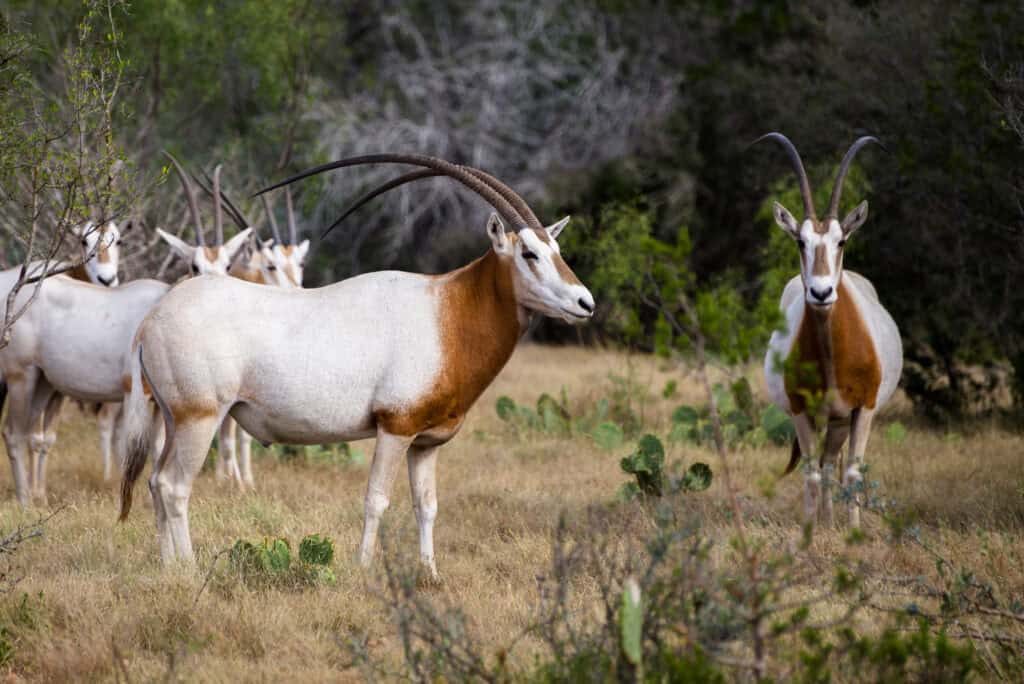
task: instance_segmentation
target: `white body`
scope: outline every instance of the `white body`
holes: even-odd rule
[[[593,312],[593,298],[562,261],[555,240],[566,220],[545,229],[524,229],[510,236],[495,215],[487,226],[493,249],[466,267],[444,275],[428,276],[390,271],[364,275],[313,290],[271,288],[234,279],[198,278],[177,287],[150,313],[140,327],[131,355],[132,393],[127,399],[124,435],[128,456],[122,493],[122,519],[130,510],[133,483],[142,470],[146,402],[140,389],[144,376],[164,414],[169,439],[150,480],[163,559],[194,559],[186,514],[192,481],[200,469],[214,432],[228,414],[260,441],[312,444],[378,437],[365,504],[366,517],[359,557],[368,564],[400,459],[407,454],[423,561],[434,571],[432,526],[437,512],[435,474],[437,447],[456,435],[469,408],[507,361],[533,310],[574,322],[587,320]]]
[[[16,492],[20,502],[27,505],[30,495],[25,469],[28,442],[41,420],[45,431],[49,433],[60,407],[60,395],[89,402],[115,402],[123,397],[124,352],[130,345],[133,334],[147,312],[170,289],[166,283],[141,279],[114,289],[56,275],[43,282],[36,300],[13,327],[10,344],[0,351],[0,367],[8,387],[8,414],[4,428],[4,436],[14,472]],[[9,292],[18,278],[18,268],[0,273],[0,292]],[[45,464],[45,452],[33,467],[35,480],[41,489]],[[14,306],[20,307],[28,300],[32,289],[26,286],[19,295]]]

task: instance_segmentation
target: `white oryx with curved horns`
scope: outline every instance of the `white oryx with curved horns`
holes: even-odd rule
[[[802,272],[787,284],[780,303],[788,327],[772,334],[765,362],[766,383],[772,400],[792,416],[797,433],[787,474],[797,466],[803,453],[807,456],[804,505],[806,518],[812,522],[819,510],[826,522],[832,522],[832,483],[840,449],[849,437],[850,462],[843,478],[844,486],[854,488],[863,480],[861,471],[873,416],[892,398],[901,374],[903,357],[900,333],[890,314],[880,303],[875,289],[865,277],[843,269],[843,249],[848,239],[867,219],[868,205],[865,199],[840,222],[838,215],[843,184],[850,165],[859,150],[877,139],[867,135],[854,142],[841,162],[832,191],[828,213],[823,221],[816,218],[810,186],[800,156],[791,141],[780,133],[770,133],[754,142],[769,139],[782,143],[799,178],[805,216],[801,224],[777,201],[774,205],[774,221],[792,237],[799,248]],[[849,506],[850,525],[859,526],[860,511],[859,492],[853,491]],[[826,427],[824,449],[817,459],[815,429]],[[815,407],[808,397],[821,397],[821,405]],[[828,425],[815,424],[818,417]]]
[[[144,377],[163,413],[168,439],[150,479],[162,559],[194,559],[188,524],[188,504],[193,482],[219,423],[230,413],[244,429],[263,442],[311,444],[377,437],[366,498],[360,561],[370,562],[380,519],[388,504],[392,485],[403,456],[407,457],[423,562],[435,573],[432,526],[437,512],[435,471],[437,448],[458,433],[468,410],[505,364],[534,312],[576,323],[588,320],[595,309],[592,297],[561,258],[556,238],[569,218],[544,228],[523,200],[504,185],[477,170],[418,155],[381,155],[332,163],[285,182],[322,170],[370,162],[416,164],[441,171],[486,199],[516,230],[510,233],[496,213],[486,223],[492,249],[462,269],[436,276],[387,271],[366,274],[318,289],[265,288],[234,279],[198,278],[180,285],[149,314],[139,329],[130,357],[132,391],[125,404],[126,465],[121,496],[121,520],[130,512],[133,486],[144,465],[147,404],[139,388]]]
[[[6,383],[8,411],[3,433],[12,467],[17,498],[22,505],[28,505],[32,496],[45,496],[45,460],[55,440],[55,426],[64,396],[87,402],[114,403],[124,398],[124,352],[130,347],[133,335],[146,313],[172,286],[160,281],[142,278],[113,288],[80,281],[66,275],[59,275],[44,280],[36,300],[13,327],[10,344],[0,351],[0,370]],[[21,269],[0,272],[0,291],[10,291]],[[230,247],[219,245],[205,250],[214,264],[223,262],[220,253]],[[13,306],[21,308],[31,293],[27,290],[19,294]],[[190,200],[194,220],[199,218],[193,195]],[[195,225],[198,236],[203,233],[197,219]],[[26,456],[30,456],[29,469],[26,473]],[[180,178],[185,176],[175,161]],[[37,430],[42,423],[42,438]],[[238,245],[249,235],[245,232]]]

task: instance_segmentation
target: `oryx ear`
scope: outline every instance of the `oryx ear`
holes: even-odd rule
[[[557,222],[551,225],[546,227],[546,230],[552,239],[557,239],[559,235],[570,220],[570,216],[566,216]]]
[[[868,216],[868,203],[865,199],[843,219],[841,226],[844,236],[847,237],[857,230],[866,220]]]
[[[782,205],[776,201],[773,204],[773,215],[777,225],[792,235],[795,236],[799,235],[799,225],[791,213]]]
[[[176,254],[190,264],[191,264],[197,249],[183,240],[159,228],[156,229],[158,234],[170,247]]]
[[[233,260],[237,253],[244,245],[252,232],[252,227],[242,230],[226,242],[222,247],[228,258],[229,262]]]
[[[487,224],[487,233],[491,240],[493,248],[497,253],[506,255],[512,252],[511,241],[507,234],[505,226],[499,217],[497,213],[492,213],[488,219]]]
[[[294,253],[297,259],[300,263],[304,261],[309,249],[309,239],[305,239],[295,247]]]

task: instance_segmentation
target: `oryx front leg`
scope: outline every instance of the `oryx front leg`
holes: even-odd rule
[[[813,423],[808,415],[805,413],[794,416],[793,420],[799,445],[804,463],[802,469],[805,475],[804,498],[804,510],[805,522],[813,524],[816,520],[821,497],[822,475],[816,448],[816,443]]]
[[[188,506],[194,480],[202,466],[219,423],[217,412],[211,412],[201,416],[191,415],[188,419],[176,424],[169,445],[165,445],[166,456],[158,463],[150,480],[150,488],[153,496],[162,556],[165,564],[177,558],[194,564],[194,554],[190,538],[188,518]]]
[[[365,520],[358,561],[364,566],[368,566],[372,559],[380,520],[389,503],[390,495],[397,472],[398,466],[413,441],[413,437],[409,437],[390,434],[379,428],[365,501]]]
[[[411,492],[419,530],[420,560],[428,569],[433,579],[438,578],[434,555],[433,536],[433,527],[437,512],[436,468],[438,446],[422,447],[413,446],[408,451],[408,468]]]
[[[27,462],[30,455],[29,444],[30,434],[36,425],[33,421],[32,410],[32,399],[39,372],[33,368],[16,374],[9,372],[5,373],[8,387],[8,408],[3,430],[3,435],[11,465],[17,500],[21,505],[27,507],[31,499],[31,489],[26,467],[33,465]]]
[[[850,524],[854,527],[860,527],[860,509],[862,492],[858,491],[863,480],[862,468],[864,463],[864,456],[874,414],[874,409],[858,408],[851,413],[850,442],[849,451],[851,456],[849,466],[844,476],[844,485],[852,490],[849,511]]]
[[[837,466],[842,447],[846,440],[849,433],[849,425],[844,419],[829,420],[826,433],[824,454],[822,470],[822,521],[827,525],[831,526],[834,522],[834,511],[833,500]]]
[[[252,436],[238,426],[237,431],[238,459],[241,475],[241,480],[247,488],[254,489],[254,479],[252,471],[251,455],[252,449]]]
[[[41,431],[32,435],[30,447],[31,451],[32,469],[30,476],[32,483],[32,496],[38,499],[45,504],[46,492],[46,464],[49,453],[56,441],[59,419],[65,396],[51,390],[44,393],[40,391],[43,386],[50,387],[47,383],[41,381],[36,387],[36,397],[33,402],[33,415],[42,414]]]

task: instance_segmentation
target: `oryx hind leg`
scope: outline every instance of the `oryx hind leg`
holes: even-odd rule
[[[236,432],[241,431],[234,419],[227,415],[220,425],[218,437],[218,447],[216,465],[216,477],[219,482],[228,479],[233,480],[244,492],[244,486],[236,454]]]
[[[252,471],[251,452],[252,454],[252,436],[239,426],[237,430],[237,439],[239,460],[242,482],[250,489],[254,488],[254,477]]]
[[[42,429],[32,437],[31,449],[33,465],[32,484],[34,497],[45,503],[46,493],[46,477],[47,459],[57,439],[57,429],[65,396],[53,390],[48,383],[40,382],[36,390],[36,397],[33,401],[33,412],[41,412],[41,421],[35,421]],[[41,391],[44,384],[47,391]]]
[[[97,416],[101,452],[103,460],[103,481],[109,481],[113,473],[114,434],[118,416],[122,405],[116,402],[108,402],[102,404]]]
[[[169,437],[162,456],[150,479],[150,488],[153,496],[161,542],[161,550],[165,563],[177,558],[194,564],[194,554],[190,538],[188,518],[188,507],[194,479],[201,469],[225,410],[188,408],[176,410],[172,404],[171,411],[175,416],[174,431]]]

